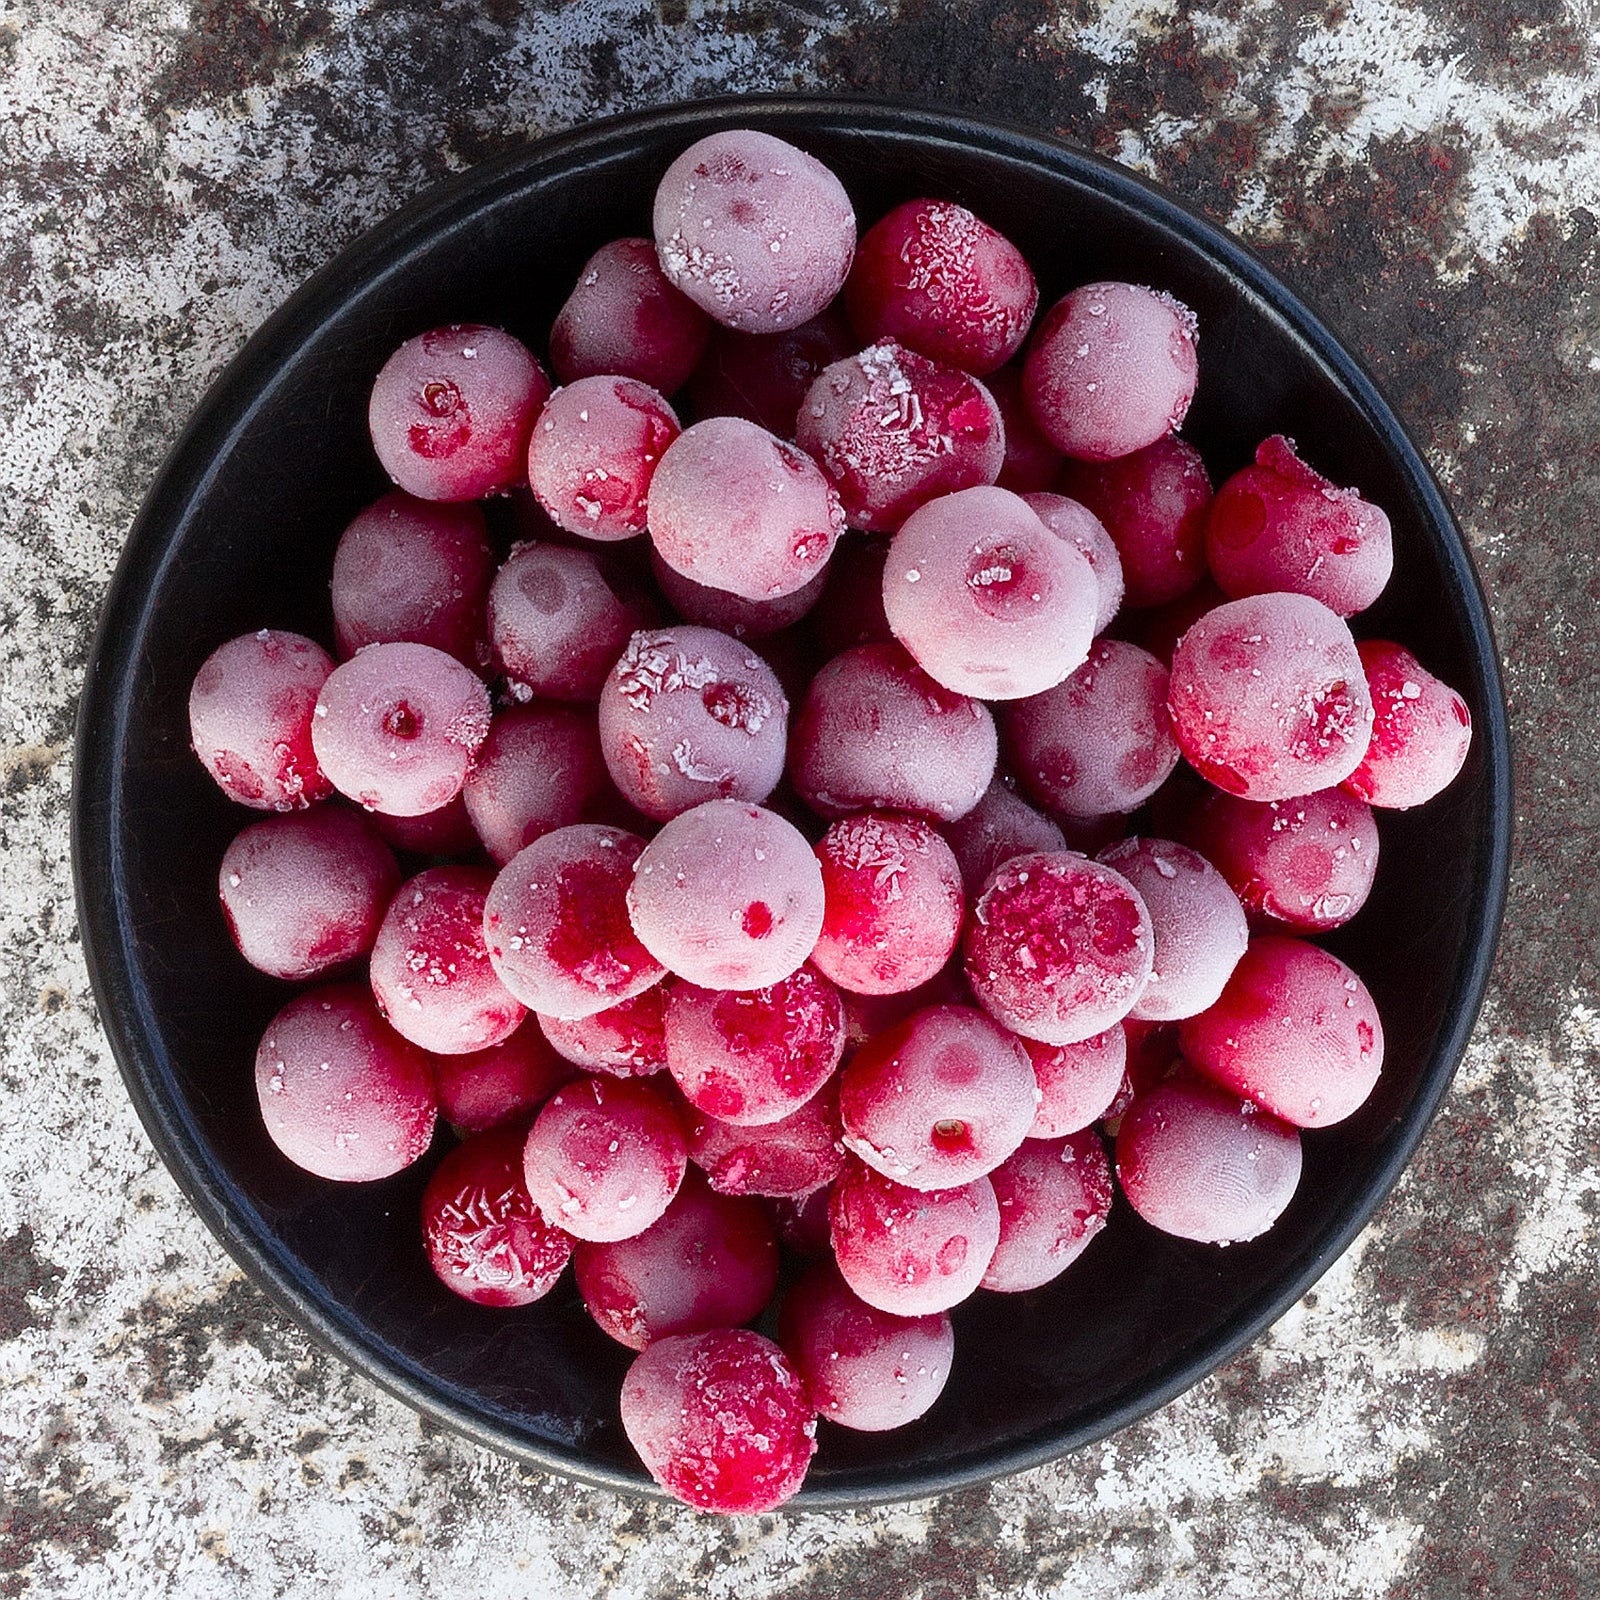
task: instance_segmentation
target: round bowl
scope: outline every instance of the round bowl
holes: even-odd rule
[[[429,1417],[502,1452],[607,1487],[655,1494],[619,1426],[618,1386],[632,1355],[592,1325],[571,1283],[522,1312],[487,1311],[453,1296],[432,1277],[419,1244],[418,1198],[449,1134],[413,1169],[374,1185],[331,1185],[290,1166],[264,1135],[251,1070],[259,1034],[288,991],[245,966],[229,943],[216,898],[217,861],[248,815],[227,801],[189,751],[185,702],[196,668],[220,641],[267,624],[331,638],[327,582],[333,542],[351,515],[387,487],[365,435],[366,396],[377,368],[402,338],[438,322],[502,323],[537,346],[587,256],[608,237],[649,232],[651,193],[672,157],[711,129],[752,124],[802,144],[841,175],[865,224],[899,200],[926,194],[964,201],[1019,244],[1038,272],[1046,305],[1072,284],[1125,277],[1173,290],[1199,314],[1202,381],[1186,430],[1219,478],[1245,462],[1263,435],[1288,432],[1322,471],[1384,505],[1394,524],[1396,576],[1358,631],[1402,640],[1468,699],[1478,736],[1456,784],[1421,812],[1383,815],[1383,860],[1370,904],[1328,944],[1360,970],[1381,1007],[1389,1048],[1379,1088],[1356,1117],[1306,1138],[1304,1179],[1288,1212],[1260,1240],[1220,1251],[1155,1233],[1119,1201],[1104,1237],[1054,1285],[1023,1295],[980,1294],[955,1311],[958,1356],[945,1395],[922,1421],[882,1436],[826,1428],[799,1509],[928,1495],[1043,1462],[1120,1428],[1203,1378],[1289,1307],[1345,1249],[1394,1183],[1436,1109],[1466,1045],[1489,972],[1504,896],[1511,821],[1506,721],[1489,618],[1466,548],[1427,466],[1371,380],[1314,313],[1239,243],[1127,171],[1046,139],[944,113],[834,99],[773,98],[680,106],[581,128],[450,180],[357,241],[265,322],[199,406],[145,502],[121,559],[90,661],[78,728],[72,827],[81,926],[102,1018],[139,1114],[181,1187],[226,1248],[287,1314],[355,1367]]]

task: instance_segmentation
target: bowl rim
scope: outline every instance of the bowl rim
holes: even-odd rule
[[[1471,940],[1460,956],[1448,1012],[1404,1122],[1349,1215],[1323,1235],[1295,1273],[1249,1301],[1201,1346],[1071,1428],[1050,1427],[937,1468],[855,1474],[849,1484],[803,1489],[784,1509],[802,1512],[902,1502],[965,1488],[1044,1464],[1106,1437],[1167,1404],[1240,1351],[1299,1300],[1356,1238],[1394,1186],[1432,1120],[1466,1049],[1486,992],[1506,902],[1513,819],[1509,730],[1498,653],[1482,584],[1448,504],[1418,448],[1368,372],[1305,301],[1239,240],[1155,183],[1056,137],[900,97],[760,93],[674,103],[596,120],[537,140],[440,181],[343,247],[267,317],[208,388],[163,461],[137,514],[113,575],[87,662],[75,730],[71,801],[71,848],[77,911],[87,969],[102,1025],[140,1121],[183,1194],[245,1274],[316,1342],[426,1418],[503,1455],[612,1491],[667,1498],[652,1480],[595,1463],[576,1445],[531,1441],[484,1420],[444,1384],[419,1382],[378,1335],[306,1294],[284,1271],[253,1205],[227,1204],[196,1122],[170,1093],[149,1040],[156,1028],[122,958],[133,930],[115,871],[112,820],[121,810],[122,774],[117,765],[140,663],[134,652],[170,554],[169,534],[212,477],[214,463],[250,424],[261,392],[282,356],[336,314],[352,282],[372,286],[415,245],[451,227],[510,187],[603,158],[641,135],[694,137],[744,121],[801,139],[808,124],[917,137],[1047,168],[1148,216],[1232,275],[1297,335],[1363,413],[1403,478],[1451,571],[1466,618],[1478,696],[1487,713],[1476,733],[1485,756],[1490,831],[1475,865]]]

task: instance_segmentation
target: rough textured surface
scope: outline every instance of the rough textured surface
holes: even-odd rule
[[[656,0],[327,0],[0,0],[0,378],[6,493],[0,504],[0,963],[6,1139],[0,1142],[0,1596],[488,1593],[545,1597],[1095,1597],[1580,1597],[1600,1588],[1597,1209],[1600,1184],[1600,881],[1589,861],[1600,818],[1591,624],[1600,580],[1600,14],[1592,0],[995,0]],[[446,171],[600,112],[734,88],[845,86],[930,99],[1045,127],[1150,172],[1252,240],[1325,311],[1385,383],[1454,497],[1494,601],[1518,732],[1520,855],[1494,995],[1455,1091],[1402,1186],[1355,1248],[1272,1334],[1183,1400],[1099,1448],[984,1490],[884,1511],[717,1523],[549,1480],[441,1435],[310,1346],[245,1283],[181,1198],[140,1131],[94,1019],[73,923],[65,819],[72,714],[93,620],[138,498],[196,395],[276,301],[355,234]]]

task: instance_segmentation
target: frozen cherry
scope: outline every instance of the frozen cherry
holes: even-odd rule
[[[989,700],[1014,700],[1052,688],[1082,664],[1093,638],[1100,601],[1099,585],[1089,563],[1072,543],[1053,534],[1019,496],[995,487],[974,487],[933,499],[911,514],[893,538],[883,575],[885,615],[894,634],[929,675],[947,689]]]
[[[1038,304],[1038,287],[1026,260],[1011,242],[962,205],[924,198],[898,205],[862,236],[844,294],[853,327],[864,342],[892,338],[920,354],[982,377],[1003,364],[1021,347]]]
[[[1171,435],[1119,460],[1097,463],[1069,461],[1058,483],[1059,491],[1082,503],[1102,522],[1119,551],[1128,605],[1135,607],[1159,606],[1186,593],[1205,577],[1205,526],[1213,490],[1200,455],[1187,441]]]
[[[524,1174],[529,1194],[546,1220],[578,1239],[603,1242],[624,1239],[641,1234],[665,1212],[684,1177],[687,1157],[684,1133],[677,1110],[667,1096],[644,1080],[581,1075],[556,1091],[545,1103],[528,1134],[524,1154]]]
[[[1377,808],[1405,809],[1427,802],[1451,783],[1464,765],[1471,741],[1471,715],[1463,697],[1421,666],[1411,653],[1391,641],[1368,640],[1357,646],[1375,709],[1372,740],[1362,761],[1341,787]]]
[[[824,922],[812,959],[818,968],[847,991],[874,994],[906,992],[931,978],[944,966],[958,939],[964,907],[960,871],[953,853],[939,833],[923,819],[871,811],[842,819],[832,825],[815,849],[822,868],[825,902]]]
[[[1200,774],[1226,792],[1259,802],[1289,798],[1336,785],[1353,773],[1366,753],[1373,723],[1373,707],[1360,658],[1346,623],[1318,601],[1304,595],[1277,593],[1232,601],[1205,615],[1184,636],[1173,656],[1168,705],[1181,751]]]
[[[613,582],[607,568],[592,551],[529,541],[516,546],[491,585],[488,606],[490,637],[496,661],[506,674],[513,697],[525,701],[536,696],[569,701],[592,701],[597,697],[607,672],[626,646],[629,636],[651,619],[644,601]]]
[[[427,1055],[388,1026],[365,984],[347,983],[316,988],[293,999],[269,1023],[255,1058],[256,1087],[266,1131],[279,1150],[298,1166],[321,1177],[348,1182],[370,1181],[393,1175],[419,1158],[431,1143],[436,1113],[436,1095]]]
[[[777,1283],[779,1256],[773,1225],[759,1201],[717,1194],[697,1172],[690,1171],[664,1214],[641,1234],[623,1240],[579,1243],[573,1258],[578,1287],[591,1316],[610,1337],[637,1351],[661,1337],[736,1326],[754,1319],[771,1300]]]
[[[686,382],[705,349],[710,323],[704,312],[668,282],[660,267],[652,239],[626,238],[608,242],[590,257],[551,326],[549,341],[551,363],[559,381],[567,385],[590,376],[622,375],[670,396]]]
[[[811,953],[823,921],[822,872],[803,835],[775,812],[734,799],[704,802],[667,822],[638,859],[626,901],[637,938],[665,968],[703,988],[753,990],[775,984],[797,970]]]
[[[880,1310],[907,1317],[937,1314],[967,1298],[978,1286],[991,1261],[999,1238],[999,1209],[988,1177],[980,1177],[958,1188],[920,1191],[895,1182],[855,1159],[835,1185],[830,1198],[831,1233],[840,1274],[855,1294]]]
[[[791,740],[790,771],[796,788],[811,807],[828,818],[866,809],[902,810],[950,821],[973,809],[993,778],[998,741],[991,713],[980,701],[941,688],[898,644],[868,644],[836,656],[816,674],[799,713]]]
[[[573,1238],[541,1217],[527,1190],[522,1171],[523,1130],[520,1126],[479,1133],[446,1155],[425,1189],[421,1206],[423,1239],[431,1266],[447,1288],[477,1304],[498,1307],[524,1306],[539,1300],[554,1287],[573,1252]]]
[[[667,1064],[664,1025],[664,985],[658,984],[627,1000],[579,1019],[567,1020],[545,1015],[536,1016],[538,1026],[560,1056],[586,1070],[604,1072],[621,1077],[646,1076],[665,1070]]]
[[[967,894],[974,897],[994,870],[1014,855],[1039,851],[1059,851],[1066,848],[1066,839],[1057,823],[1019,797],[1000,776],[995,778],[976,807],[943,829],[958,863]]]
[[[658,586],[673,610],[687,622],[719,630],[738,639],[760,639],[787,628],[809,613],[822,597],[830,569],[822,569],[802,587],[786,595],[770,599],[749,600],[728,591],[698,583],[669,567],[655,551],[650,565]]]
[[[484,1049],[507,1038],[522,1022],[527,1008],[504,987],[491,964],[484,936],[484,905],[495,875],[487,868],[447,866],[428,869],[402,885],[387,911],[373,947],[370,973],[373,990],[387,1019],[404,1037],[438,1055],[456,1055]]]
[[[1095,461],[1119,458],[1150,445],[1182,425],[1197,384],[1196,321],[1192,312],[1169,294],[1126,283],[1106,282],[1087,285],[1068,294],[1045,315],[1028,349],[1022,383],[1035,419],[1048,437],[1067,455]]]
[[[876,1171],[918,1191],[956,1188],[992,1170],[1023,1142],[1032,1126],[1039,1098],[1031,1063],[1021,1041],[974,1007],[940,1006],[925,1010],[867,1042],[841,1071],[840,1107],[844,1146]]]
[[[798,1492],[815,1449],[816,1413],[799,1378],[777,1344],[747,1329],[719,1329],[655,1339],[635,1360],[622,1384],[621,1411],[625,1433],[653,1478],[675,1498],[698,1509],[726,1513],[759,1513],[775,1509]]]
[[[835,1077],[802,1105],[779,1121],[756,1126],[735,1126],[698,1111],[688,1121],[689,1158],[706,1173],[711,1186],[721,1193],[797,1199],[814,1193],[835,1180],[844,1169]]]
[[[1004,457],[1004,432],[999,411],[987,388],[966,373],[919,356],[889,339],[823,369],[805,396],[796,420],[796,442],[816,459],[838,491],[848,524],[871,531],[894,531],[919,506],[943,493],[996,482]]]
[[[471,501],[509,488],[525,476],[527,445],[535,419],[551,391],[549,379],[527,348],[502,330],[474,325],[453,325],[428,331],[405,342],[386,362],[374,382],[368,414],[372,444],[385,471],[400,488],[424,500]]]
[[[680,431],[676,413],[658,391],[629,377],[595,376],[583,378],[553,393],[534,426],[528,450],[528,477],[534,495],[556,524],[567,532],[598,541],[623,540],[645,532],[647,494],[659,460]]]
[[[649,532],[656,552],[669,567],[698,583],[751,600],[775,600],[806,586],[822,571],[845,524],[839,498],[820,469],[802,449],[742,418],[716,417],[693,425],[669,445],[651,482],[648,503]]]
[[[1097,1131],[1089,1127],[1060,1140],[1028,1140],[990,1175],[999,1209],[1001,1237],[981,1285],[1002,1292],[1026,1292],[1052,1280],[1068,1268],[1104,1228],[1114,1199],[1110,1166]]]
[[[575,707],[556,704],[515,706],[496,714],[463,789],[464,803],[478,839],[496,865],[504,865],[522,848],[547,832],[576,823],[607,790],[607,774],[592,715]]]
[[[228,797],[257,810],[289,811],[305,807],[329,795],[333,786],[320,768],[312,739],[313,712],[320,690],[334,667],[333,659],[314,641],[289,631],[263,629],[226,642],[209,655],[194,679],[188,704],[192,749]]]
[[[330,591],[339,654],[347,658],[369,643],[410,642],[442,649],[471,668],[479,665],[477,651],[484,632],[484,603],[495,566],[482,511],[476,505],[430,503],[396,489],[358,514],[341,535],[334,557]]]
[[[501,1043],[465,1055],[437,1056],[432,1060],[441,1115],[464,1136],[525,1119],[576,1073],[573,1064],[559,1056],[532,1021],[526,1021]]]
[[[468,812],[462,794],[458,795],[443,807],[417,816],[397,816],[376,812],[371,815],[379,834],[395,849],[420,856],[458,857],[476,853],[481,843]]]
[[[1050,1044],[1074,1043],[1101,1032],[1127,1015],[1146,987],[1152,967],[1153,941],[1149,914],[1134,887],[1113,870],[1069,852],[1021,855],[1000,866],[978,897],[965,939],[965,968],[976,997],[1000,1023],[1027,1038]]]
[[[1022,369],[1020,363],[1013,362],[985,376],[985,384],[996,404],[1002,420],[1005,442],[1005,456],[997,482],[1002,487],[1024,495],[1051,488],[1065,458],[1034,422],[1022,391]]]
[[[459,795],[474,755],[489,734],[491,701],[483,682],[456,659],[430,646],[410,643],[372,644],[329,674],[317,700],[311,730],[316,756],[329,780],[342,793],[371,810],[411,817],[439,809]]]
[[[532,1011],[567,1019],[580,1019],[636,996],[660,980],[664,970],[638,940],[629,921],[625,897],[645,841],[623,830],[596,824],[575,824],[544,835],[516,855],[497,875],[484,907],[484,932],[491,961],[505,986]]]
[[[1085,663],[1061,685],[1004,708],[1003,724],[1010,755],[1021,782],[1038,801],[1067,816],[1088,818],[1131,811],[1150,798],[1170,776],[1180,756],[1167,706],[1170,676],[1160,662],[1137,647],[1117,640],[1101,639],[1095,642]]]
[[[740,416],[785,439],[793,438],[798,411],[807,391],[822,369],[852,353],[859,346],[843,314],[833,306],[803,324],[769,335],[746,334],[719,327],[713,331],[705,355],[690,381],[690,401],[696,417]]]
[[[1115,1148],[1116,1174],[1126,1197],[1144,1220],[1165,1233],[1200,1242],[1226,1244],[1254,1239],[1271,1227],[1293,1197],[1303,1165],[1298,1130],[1221,1087],[1182,1073],[1137,1096],[1122,1117]]]
[[[759,1126],[781,1121],[809,1100],[828,1079],[840,1061],[845,1039],[842,1001],[835,987],[809,966],[805,966],[773,984],[753,990],[713,991],[678,981],[665,986],[664,1028],[668,1067],[689,1104],[723,1122],[739,1126]]]
[[[1298,1127],[1324,1127],[1344,1120],[1364,1103],[1378,1079],[1384,1052],[1383,1030],[1372,996],[1353,970],[1329,952],[1303,940],[1273,935],[1254,938],[1214,1006],[1184,1023],[1179,1033],[1184,1057],[1207,1076]]]
[[[786,749],[788,702],[772,669],[747,644],[709,628],[683,624],[635,633],[605,679],[600,695],[599,736],[604,761],[623,797],[647,816],[664,821],[710,799],[765,800],[782,776]]]
[[[819,1262],[791,1287],[783,1301],[778,1324],[778,1337],[822,1417],[857,1431],[879,1432],[904,1425],[927,1413],[944,1389],[954,1355],[954,1334],[947,1312],[917,1317],[899,1317],[867,1304],[847,1286],[833,1262]]]
[[[694,143],[668,167],[655,194],[653,225],[659,260],[667,279],[721,324],[751,334],[771,333],[803,323],[821,312],[840,290],[849,271],[856,243],[855,214],[841,183],[827,167],[795,146],[765,133],[738,129],[717,132]]]
[[[1104,849],[1097,858],[1133,884],[1150,914],[1154,943],[1154,964],[1150,980],[1129,1015],[1138,1020],[1171,1021],[1196,1015],[1214,1003],[1245,950],[1249,935],[1244,911],[1232,888],[1212,864],[1191,849],[1163,839],[1131,838]]]
[[[1078,1132],[1108,1113],[1123,1082],[1128,1058],[1128,1042],[1124,1025],[1117,1025],[1074,1044],[1048,1045],[1031,1040],[1022,1041],[1034,1070],[1040,1098],[1028,1135],[1029,1139],[1053,1139]]]
[[[1186,819],[1181,835],[1222,874],[1239,898],[1248,916],[1259,925],[1309,932],[1326,931],[1346,923],[1363,907],[1373,886],[1381,837],[1369,806],[1339,789],[1326,789],[1302,797],[1266,802],[1245,800],[1211,789]]]
[[[219,892],[228,928],[241,954],[256,968],[280,979],[307,979],[367,953],[400,877],[393,855],[367,817],[342,807],[322,806],[308,812],[269,817],[244,829],[226,848],[219,872]]]
[[[1353,489],[1338,487],[1301,461],[1291,440],[1276,434],[1257,448],[1254,464],[1243,468],[1220,486],[1210,507],[1206,531],[1207,559],[1218,585],[1232,598],[1285,590],[1310,595],[1346,618],[1374,604],[1386,585],[1394,563],[1388,515]]]
[[[1096,581],[1098,597],[1094,628],[1097,637],[1112,623],[1123,602],[1125,587],[1121,558],[1115,543],[1099,518],[1078,502],[1058,493],[1037,492],[1022,495],[1023,499],[1050,531],[1076,548],[1088,563]]]

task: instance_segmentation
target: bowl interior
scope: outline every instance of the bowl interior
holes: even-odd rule
[[[926,193],[964,201],[1016,240],[1039,273],[1045,304],[1077,282],[1124,277],[1172,290],[1199,314],[1202,381],[1187,429],[1217,477],[1239,466],[1267,432],[1289,432],[1320,469],[1381,503],[1394,519],[1396,578],[1358,632],[1399,638],[1467,696],[1480,734],[1461,780],[1421,814],[1385,814],[1377,888],[1366,911],[1328,944],[1360,970],[1381,1006],[1389,1050],[1379,1090],[1355,1118],[1305,1139],[1305,1178],[1287,1214],[1263,1240],[1219,1252],[1152,1232],[1120,1201],[1106,1235],[1056,1284],[1023,1296],[981,1295],[956,1311],[958,1356],[945,1396],[921,1423],[881,1436],[826,1428],[801,1505],[896,1497],[977,1479],[1093,1439],[1191,1384],[1296,1297],[1335,1257],[1393,1181],[1448,1081],[1477,1008],[1496,929],[1508,833],[1504,720],[1487,621],[1464,550],[1430,479],[1386,407],[1300,304],[1238,247],[1122,172],[1050,144],[936,115],[832,103],[776,102],[672,110],[583,131],[455,181],[355,245],[273,318],[208,396],[142,512],[119,574],[85,692],[75,821],[84,927],[104,1016],[137,1103],[163,1155],[222,1240],[286,1307],[354,1363],[419,1407],[497,1447],[607,1484],[648,1486],[620,1429],[616,1394],[630,1355],[591,1325],[571,1285],[520,1313],[477,1309],[435,1282],[418,1247],[417,1200],[449,1136],[418,1167],[378,1185],[335,1187],[293,1169],[266,1140],[250,1067],[261,1029],[290,991],[249,970],[230,947],[216,902],[216,867],[227,840],[248,818],[215,788],[187,749],[186,693],[200,661],[224,638],[269,624],[332,640],[326,593],[332,546],[348,518],[386,486],[364,433],[365,398],[375,372],[398,341],[431,324],[468,319],[502,324],[537,347],[587,254],[611,236],[646,233],[654,183],[678,150],[711,127],[754,123],[800,142],[840,173],[865,224],[896,201]]]

